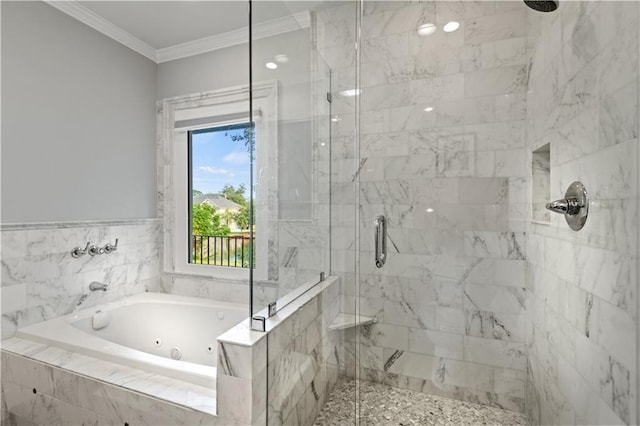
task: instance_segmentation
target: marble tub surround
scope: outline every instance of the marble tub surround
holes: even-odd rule
[[[438,425],[447,424],[470,425],[488,424],[505,425],[526,425],[526,419],[522,414],[478,404],[451,399],[393,387],[379,383],[364,381],[359,381],[360,406],[355,409],[356,380],[339,380],[334,391],[316,420],[314,426],[355,424],[357,417],[359,424],[370,425]]]
[[[549,226],[527,225],[527,329],[528,355],[526,407],[531,424],[637,424],[637,313],[636,309],[638,266],[638,94],[639,6],[637,2],[564,2],[555,14],[527,13],[529,69],[527,124],[527,145],[531,151],[550,143],[550,189],[552,198],[560,198],[570,183],[578,179],[587,187],[591,203],[587,223],[580,232],[571,232],[561,215],[551,214]]]
[[[68,314],[75,311],[145,291],[159,291],[159,250],[160,222],[154,219],[90,222],[1,225],[0,236],[2,243],[2,273],[0,290],[2,294],[2,339],[13,336],[17,328]],[[77,258],[71,257],[71,250],[75,247],[84,248],[87,242],[101,246],[109,242],[113,244],[118,237],[118,249],[111,253],[92,257],[88,255]],[[90,292],[88,286],[93,280],[109,284],[109,290],[105,292]]]
[[[192,425],[209,424],[232,425],[233,420],[216,417],[215,390],[172,379],[70,352],[54,347],[17,338],[3,340],[2,359],[2,401],[3,419],[9,419],[9,424],[119,424],[164,425],[187,424]]]
[[[247,424],[311,424],[321,409],[337,380],[339,364],[341,360],[340,332],[329,331],[329,326],[339,311],[339,278],[329,277],[278,311],[277,315],[267,319],[267,333],[251,332],[248,322],[240,324],[219,337],[218,382],[217,402],[219,415]]]
[[[396,386],[523,411],[526,374],[525,302],[526,298],[526,224],[531,214],[527,208],[526,123],[527,58],[526,53],[526,6],[521,2],[488,2],[444,1],[413,3],[388,1],[363,3],[361,52],[360,138],[358,151],[353,148],[350,114],[354,99],[338,95],[347,87],[354,60],[352,34],[332,30],[348,23],[352,15],[326,12],[325,31],[319,39],[336,77],[332,113],[344,115],[334,130],[332,192],[333,270],[345,274],[344,291],[344,311],[378,318],[377,324],[346,332],[348,372],[360,366],[360,377],[382,382],[392,377]],[[388,220],[388,259],[383,269],[374,266],[373,220],[382,213]],[[440,28],[428,38],[417,35],[417,26],[431,21]],[[444,34],[442,25],[458,20],[461,29]],[[352,228],[359,226],[359,241]],[[349,262],[358,261],[358,272]],[[354,195],[353,181],[359,183]]]
[[[196,276],[187,274],[161,274],[161,285],[162,291],[167,293],[185,296],[205,298],[223,302],[241,303],[246,304],[249,299],[249,285],[248,280],[241,279],[239,280]],[[265,306],[270,302],[278,299],[279,290],[277,283],[258,281],[254,283],[253,293],[255,306]]]

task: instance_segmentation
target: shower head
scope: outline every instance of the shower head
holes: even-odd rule
[[[552,12],[556,10],[559,6],[559,1],[555,0],[524,0],[524,3],[529,7],[537,11],[542,12]]]

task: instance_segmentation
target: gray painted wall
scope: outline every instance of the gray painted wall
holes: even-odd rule
[[[157,77],[155,63],[47,5],[39,2],[1,2],[2,10],[2,223],[24,222],[147,218],[156,216],[155,108]]]
[[[205,91],[220,89],[229,87],[249,84],[248,68],[249,64],[249,55],[248,44],[242,44],[190,57],[162,63],[158,65],[158,99],[161,99]]]

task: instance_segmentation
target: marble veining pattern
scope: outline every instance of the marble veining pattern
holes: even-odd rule
[[[3,350],[57,367],[123,387],[158,398],[182,405],[199,409],[215,415],[215,389],[210,389],[147,372],[74,353],[48,345],[17,338],[12,338],[3,342]],[[20,372],[4,371],[9,379]]]
[[[346,375],[353,376],[360,365],[362,377],[411,389],[524,411],[526,352],[525,313],[527,244],[526,153],[528,61],[525,6],[518,2],[381,2],[365,2],[362,20],[360,122],[359,158],[353,158],[359,151],[348,148],[353,103],[335,92],[332,113],[344,117],[332,130],[332,177],[332,251],[332,270],[344,273],[344,313],[354,313],[357,304],[361,314],[377,318],[376,324],[345,332]],[[333,71],[336,92],[352,86],[352,60],[348,50],[355,39],[345,31],[327,31],[336,27],[348,28],[354,13],[347,5],[318,12],[318,47]],[[373,221],[382,213],[388,220],[388,260],[382,269],[373,264]],[[440,26],[453,19],[462,27],[454,33],[437,32],[427,38],[416,35],[417,22],[433,22]],[[350,288],[355,273],[351,262],[359,260],[359,288]],[[351,216],[357,199],[358,224]],[[359,226],[360,240],[356,242],[353,226]],[[355,178],[358,194],[352,192]]]
[[[638,230],[638,112],[639,8],[637,2],[566,2],[554,15],[527,11],[527,53],[530,71],[527,101],[527,151],[535,151],[527,160],[534,165],[530,183],[533,188],[534,217],[546,220],[547,225],[531,224],[527,226],[526,256],[528,267],[528,285],[526,299],[528,355],[526,405],[527,416],[532,424],[637,424],[637,314],[636,310],[638,262],[637,234]],[[579,232],[571,232],[560,215],[542,215],[544,194],[552,199],[561,198],[569,183],[580,180],[590,189],[590,213],[586,226]],[[543,157],[535,154],[541,149],[549,152]],[[538,178],[546,173],[546,181]]]
[[[159,251],[160,223],[155,219],[142,220],[3,225],[1,233],[2,243],[2,325],[2,338],[12,337],[18,328],[142,292],[160,290]],[[100,246],[109,242],[113,244],[118,237],[118,251],[92,257],[88,255],[72,259],[71,250],[76,246],[84,248],[87,242]],[[88,286],[92,280],[107,283],[110,287],[107,292],[90,292]]]

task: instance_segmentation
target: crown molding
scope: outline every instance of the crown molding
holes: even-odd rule
[[[47,4],[72,17],[99,32],[109,37],[140,54],[156,62],[157,62],[157,51],[151,46],[109,21],[75,1],[66,1],[44,0]]]
[[[140,54],[158,63],[184,58],[248,42],[249,34],[249,28],[245,27],[235,30],[157,50],[143,41],[75,1],[44,0],[47,4],[72,17],[99,32],[109,37]],[[295,14],[256,24],[253,28],[253,39],[261,39],[308,27],[310,26],[310,14],[307,10]]]
[[[157,62],[160,63],[188,57],[232,46],[247,43],[249,36],[249,31],[247,26],[239,29],[192,41],[157,50]],[[260,23],[255,25],[253,31],[253,39],[258,39],[265,38],[293,31],[310,26],[310,13],[306,11]]]

